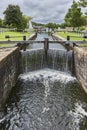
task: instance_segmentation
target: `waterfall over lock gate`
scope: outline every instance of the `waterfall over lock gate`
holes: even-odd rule
[[[21,52],[22,57],[21,66],[22,73],[30,72],[32,71],[41,69],[46,68],[57,70],[64,72],[71,73],[72,71],[73,64],[72,61],[72,51],[69,51],[69,52],[65,50],[49,49],[47,53],[47,55],[44,50],[45,49],[30,49],[32,50],[28,50],[24,52]]]

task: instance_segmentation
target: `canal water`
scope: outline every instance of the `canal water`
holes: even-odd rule
[[[30,45],[27,50],[28,51],[22,52],[21,51],[22,56],[22,60],[21,65],[22,68],[21,73],[19,76],[18,81],[16,85],[13,89],[7,102],[5,109],[1,114],[0,123],[0,130],[87,130],[87,96],[79,84],[76,78],[72,74],[73,65],[70,59],[72,59],[72,52],[67,52],[64,47],[60,44],[58,44],[50,45],[50,48],[48,53],[48,57],[45,58],[44,50],[43,49],[43,45],[41,45],[37,43],[38,44]],[[46,37],[50,37],[46,34],[38,34],[37,40],[41,40]]]

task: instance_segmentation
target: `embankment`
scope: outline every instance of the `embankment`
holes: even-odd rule
[[[19,64],[20,60],[19,61],[20,57],[19,59],[20,54],[19,49],[16,47],[12,48],[6,48],[0,49],[0,108],[4,105],[9,94],[11,90],[15,83],[16,83],[19,72],[19,66],[20,62]]]
[[[81,84],[81,85],[87,94],[87,48],[82,47],[84,48],[74,47],[74,56],[75,64],[76,76],[79,81]]]
[[[12,46],[14,47],[3,48],[5,47],[0,48],[0,108],[1,110],[4,105],[6,101],[6,99],[7,99],[12,88],[15,84],[17,80],[19,74],[20,66],[20,51],[18,47],[16,47]],[[35,39],[34,38],[38,35],[35,33],[31,35],[28,39],[29,40]],[[16,42],[15,44],[17,44]]]

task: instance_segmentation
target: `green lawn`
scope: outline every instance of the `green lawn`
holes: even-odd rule
[[[26,36],[27,38],[34,32],[16,32],[9,31],[1,33],[0,34],[0,41],[7,41],[8,39],[5,38],[6,35],[8,35],[12,37],[13,36]],[[17,37],[15,38],[10,38],[9,40],[13,41],[18,41],[23,40],[23,37]]]
[[[13,36],[26,36],[26,38],[27,38],[34,33],[33,31],[29,32],[18,32],[8,31],[6,32],[0,33],[0,41],[8,41],[8,39],[5,38],[6,35],[8,35],[12,37]],[[15,38],[10,38],[9,40],[13,41],[22,41],[23,39],[23,37],[17,37]],[[4,47],[13,45],[11,43],[9,44],[0,44],[0,47],[3,47],[4,45]]]
[[[87,42],[87,38],[85,38],[82,37],[82,36],[84,35],[75,33],[69,32],[57,32],[54,34],[56,34],[66,39],[67,39],[67,36],[76,36],[74,37],[70,37],[70,41],[81,41],[86,40]],[[77,38],[80,37],[81,37],[83,38]]]
[[[0,47],[5,47],[12,46],[14,44],[0,44]]]

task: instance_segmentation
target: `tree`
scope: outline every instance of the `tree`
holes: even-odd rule
[[[28,28],[28,17],[26,15],[22,15],[22,24],[21,29],[25,30],[23,29]]]
[[[7,9],[4,11],[5,18],[5,22],[10,28],[10,26],[18,29],[23,29],[23,27],[24,29],[23,24],[25,20],[23,15],[22,17],[22,13],[19,6],[17,5],[8,5]]]
[[[64,29],[67,25],[66,23],[63,23],[59,26]]]
[[[58,29],[58,24],[54,23],[50,23],[50,21],[47,25],[46,23],[46,28],[47,26],[50,30],[50,27],[52,29],[56,29],[54,28]]]
[[[0,27],[2,27],[3,22],[1,18],[0,19]]]
[[[82,15],[81,10],[82,9],[78,7],[78,2],[77,4],[74,0],[72,5],[71,8],[69,8],[67,13],[65,17],[65,21],[68,26],[72,26],[73,28],[78,27],[82,25],[83,25]]]
[[[87,0],[79,0],[79,2],[78,2],[80,6],[85,7],[87,7]]]
[[[83,26],[87,25],[87,15],[83,15],[82,18]]]

